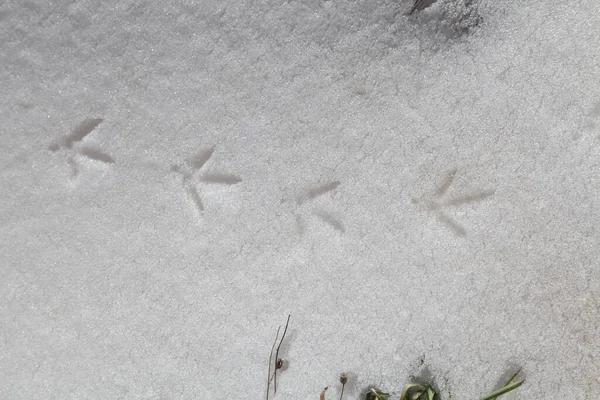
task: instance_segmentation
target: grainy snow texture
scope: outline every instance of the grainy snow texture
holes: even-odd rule
[[[475,399],[498,386],[500,379],[521,366],[526,380],[513,399],[595,398],[600,392],[600,8],[599,1],[438,0],[409,14],[412,0],[44,1],[4,0],[0,5],[0,399],[264,399],[268,356],[278,326],[291,314],[290,327],[279,355],[287,362],[279,373],[277,399],[316,399],[328,384],[327,399],[339,399],[339,372],[349,372],[344,398],[355,399],[371,384],[397,396],[411,375],[430,375],[445,399]]]

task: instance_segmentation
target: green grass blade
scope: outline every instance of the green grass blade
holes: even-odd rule
[[[516,377],[521,371],[521,369],[518,370],[518,371],[513,374],[504,386],[507,386],[511,384]]]
[[[522,381],[515,382],[505,386],[499,389],[488,395],[481,398],[480,400],[492,400],[499,396],[509,392],[517,388],[522,385],[525,381],[526,380],[520,380]]]
[[[521,369],[519,369],[514,373],[504,385],[503,388],[504,388],[510,385],[519,373],[520,373]],[[495,397],[489,400],[497,400],[497,399],[499,395]]]

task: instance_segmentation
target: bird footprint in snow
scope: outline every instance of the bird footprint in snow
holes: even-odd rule
[[[215,150],[214,146],[200,152],[189,159],[185,161],[183,165],[173,165],[171,168],[172,171],[182,174],[182,184],[185,191],[197,210],[200,212],[204,211],[204,205],[199,193],[197,186],[194,182],[197,176],[199,181],[209,184],[234,185],[243,182],[241,178],[235,175],[229,174],[207,172],[199,174],[205,165],[211,158]]]
[[[79,171],[78,165],[75,159],[75,155],[83,156],[91,160],[108,164],[114,164],[115,160],[110,155],[99,150],[88,146],[77,146],[75,145],[83,141],[85,137],[89,135],[103,120],[101,119],[86,119],[75,127],[71,133],[61,137],[47,148],[53,152],[57,152],[61,150],[65,152],[67,156],[67,163],[71,167],[73,176],[77,175]]]
[[[316,187],[312,188],[301,195],[296,197],[295,200],[296,204],[300,207],[305,203],[312,202],[315,198],[323,196],[337,189],[341,182],[339,181],[332,181]],[[312,211],[312,215],[318,217],[321,221],[325,223],[335,230],[341,233],[345,233],[345,228],[340,219],[331,212],[319,209]],[[300,233],[303,233],[305,229],[305,224],[303,216],[299,213],[296,213],[296,224]],[[286,202],[286,200],[282,200],[282,202]]]
[[[419,205],[428,211],[434,212],[438,220],[447,226],[460,236],[466,236],[466,230],[461,224],[445,212],[447,208],[464,204],[472,203],[481,201],[493,195],[496,190],[488,190],[480,191],[465,195],[455,197],[444,200],[445,195],[452,184],[454,180],[457,170],[455,169],[448,172],[441,183],[436,189],[433,195],[412,199],[413,204]]]

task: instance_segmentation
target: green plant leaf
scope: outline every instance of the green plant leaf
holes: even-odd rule
[[[507,386],[512,383],[512,382],[521,371],[521,369],[520,369],[512,375],[504,386]]]
[[[430,385],[426,384],[421,384],[412,382],[405,385],[399,400],[433,400],[436,394],[436,393]]]
[[[434,400],[436,393],[430,386],[427,391],[428,399],[429,400]]]
[[[376,388],[371,388],[369,392],[367,394],[365,398],[365,400],[389,400],[389,398],[390,394],[388,393],[383,392],[380,390]]]
[[[481,398],[480,400],[493,400],[497,398],[499,396],[509,392],[517,388],[522,385],[525,381],[526,380],[522,380],[512,383],[508,384],[501,388]],[[511,382],[514,378],[513,376],[509,382]]]

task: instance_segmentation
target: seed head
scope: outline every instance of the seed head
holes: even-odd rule
[[[340,384],[341,382],[343,386],[344,385],[347,383],[347,374],[344,372],[343,371],[340,375]]]

